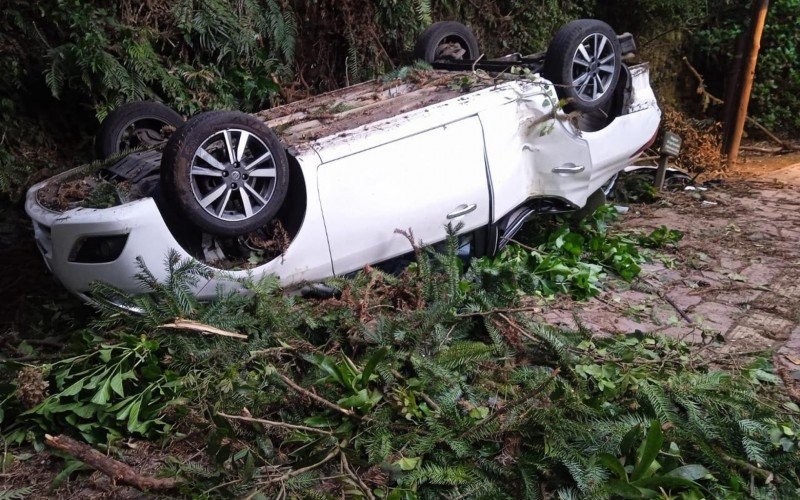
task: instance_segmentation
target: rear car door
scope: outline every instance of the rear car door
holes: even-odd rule
[[[407,239],[394,230],[411,228],[416,239],[426,245],[445,240],[447,233],[445,225],[463,223],[460,233],[476,229],[489,223],[490,213],[490,199],[482,129],[478,118],[474,116],[328,162],[319,167],[318,188],[335,274],[341,274],[409,252],[411,248]]]

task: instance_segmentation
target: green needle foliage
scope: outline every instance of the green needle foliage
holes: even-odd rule
[[[83,338],[82,355],[39,368],[51,388],[45,398],[26,411],[21,402],[30,400],[20,382],[4,396],[6,434],[8,441],[39,440],[44,432],[68,432],[105,445],[132,434],[165,442],[194,431],[206,436],[205,460],[176,458],[163,473],[185,477],[181,492],[192,497],[234,496],[335,498],[340,496],[390,498],[694,498],[725,497],[790,498],[798,495],[798,407],[781,397],[779,383],[766,359],[739,373],[718,371],[681,341],[655,335],[598,336],[586,331],[568,331],[548,326],[527,313],[508,310],[521,306],[499,274],[487,276],[485,263],[465,269],[453,236],[440,252],[417,248],[416,262],[398,277],[372,269],[331,282],[342,292],[338,298],[306,300],[284,295],[274,279],[243,282],[250,295],[220,293],[216,301],[203,304],[187,293],[206,271],[171,254],[166,261],[172,278],[158,284],[143,265],[139,278],[150,293],[133,298],[99,284],[94,295],[126,301],[144,311],[139,315],[106,308]],[[247,340],[160,327],[180,317],[247,335]],[[598,262],[609,262],[606,240],[600,245],[583,244],[580,255]],[[578,254],[565,232],[554,251]],[[598,218],[589,226],[599,232]]]

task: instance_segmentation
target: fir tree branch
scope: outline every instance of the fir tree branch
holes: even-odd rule
[[[549,385],[550,382],[558,376],[560,369],[556,367],[550,374],[548,378],[535,388],[530,393],[498,410],[490,416],[481,421],[472,427],[463,432],[458,438],[460,440],[479,429],[484,427],[512,409],[528,401],[536,396]]]

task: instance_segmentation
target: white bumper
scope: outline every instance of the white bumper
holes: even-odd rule
[[[133,276],[140,271],[137,264],[137,257],[141,257],[152,273],[162,281],[166,276],[164,260],[169,250],[174,249],[184,258],[190,258],[173,237],[163,220],[153,198],[147,198],[107,209],[78,208],[59,213],[45,209],[36,201],[37,191],[45,184],[39,184],[28,191],[25,208],[32,219],[36,241],[47,266],[58,278],[66,288],[85,299],[90,299],[89,292],[93,282],[111,283],[129,293],[143,292],[141,286]],[[129,235],[120,256],[111,262],[97,263],[74,262],[70,257],[77,245],[87,236]],[[197,287],[198,296],[213,296],[216,291],[210,280],[202,280]]]

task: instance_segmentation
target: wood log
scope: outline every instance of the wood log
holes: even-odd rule
[[[70,455],[92,468],[108,476],[113,482],[132,486],[142,491],[158,491],[175,489],[181,482],[180,478],[158,478],[141,475],[128,465],[107,456],[88,445],[64,435],[55,436],[45,435],[45,443],[55,449]]]

